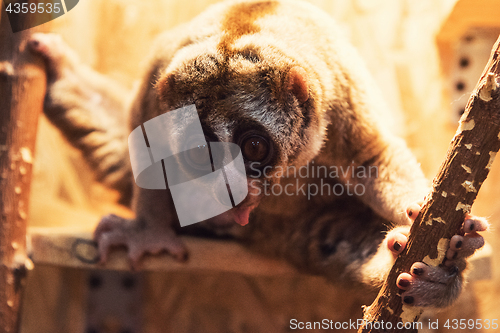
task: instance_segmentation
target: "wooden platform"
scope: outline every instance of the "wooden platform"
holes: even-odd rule
[[[294,268],[282,261],[265,257],[251,252],[241,245],[234,241],[206,239],[193,237],[183,237],[183,240],[190,251],[190,260],[186,263],[181,263],[175,260],[167,254],[153,255],[143,258],[141,269],[149,271],[164,271],[209,270],[223,272],[236,272],[256,276],[274,276],[282,274],[288,274],[296,272]],[[111,252],[108,263],[104,265],[98,264],[98,256],[96,245],[91,239],[91,231],[80,228],[49,228],[31,227],[28,232],[28,250],[31,260],[36,264],[46,264],[67,267],[95,269],[129,270],[125,247]]]
[[[195,237],[184,236],[182,238],[190,252],[190,258],[188,262],[182,263],[175,260],[167,254],[153,255],[147,255],[143,258],[141,270],[166,272],[173,271],[186,271],[207,270],[221,272],[234,272],[252,276],[274,276],[297,273],[296,269],[282,260],[265,257],[250,251],[236,241],[207,239]],[[104,265],[98,263],[98,255],[96,245],[92,240],[91,231],[80,228],[71,228],[57,227],[49,228],[33,227],[28,229],[28,253],[34,264],[42,264],[66,267],[93,269],[103,269],[123,271],[130,269],[125,248],[113,250],[110,254],[108,262]],[[471,262],[473,268],[469,275],[470,280],[479,280],[491,278],[491,265],[492,249],[491,244],[487,244],[473,256]]]

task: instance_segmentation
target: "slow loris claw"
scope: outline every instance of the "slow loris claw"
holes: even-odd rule
[[[400,274],[397,280],[398,287],[404,291],[401,296],[405,304],[423,307],[426,306],[441,307],[445,307],[451,304],[458,296],[462,288],[464,278],[462,273],[467,266],[466,259],[472,255],[475,251],[484,245],[484,238],[476,232],[488,230],[488,223],[486,219],[467,215],[463,225],[464,235],[456,235],[451,238],[444,262],[438,266],[432,266],[422,262],[417,262],[412,265],[409,273],[404,273]],[[410,206],[407,211],[410,219],[414,221],[419,212],[421,203],[417,203]],[[388,240],[388,244],[395,243],[396,239],[406,245],[406,240],[401,241],[405,236],[404,234],[392,235],[393,240]],[[395,254],[400,252],[405,248],[402,245],[396,252],[394,248],[390,248]]]
[[[166,251],[179,261],[186,261],[188,258],[188,252],[184,244],[171,228],[150,228],[142,229],[139,224],[132,220],[111,214],[104,216],[94,232],[94,239],[98,244],[98,249],[100,257],[100,263],[103,264],[108,260],[108,255],[110,248],[118,246],[126,246],[128,249],[128,257],[132,268],[135,270],[139,269],[139,261],[145,253],[157,254],[161,252]]]
[[[68,65],[69,60],[76,57],[71,49],[67,47],[63,40],[59,35],[54,34],[34,33],[28,41],[28,47],[33,51],[41,55],[47,62],[49,79],[56,79],[61,75],[61,71]],[[64,62],[64,66],[60,66],[63,64]]]

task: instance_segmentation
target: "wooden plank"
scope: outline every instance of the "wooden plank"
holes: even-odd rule
[[[175,271],[186,270],[190,271],[205,270],[224,272],[236,272],[253,276],[274,276],[284,274],[295,274],[296,270],[291,266],[283,261],[262,256],[250,251],[236,241],[208,239],[184,236],[183,239],[190,251],[190,258],[188,263],[181,263],[176,261],[167,254],[146,256],[142,263],[142,269],[150,271]],[[44,264],[78,268],[99,269],[129,270],[125,248],[112,251],[106,265],[97,264],[97,252],[95,243],[91,239],[91,233],[90,229],[74,228],[45,228],[33,227],[28,230],[29,255],[34,264]]]

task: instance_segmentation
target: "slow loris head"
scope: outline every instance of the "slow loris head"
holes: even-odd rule
[[[158,81],[156,86],[164,112],[174,110],[187,105],[195,104],[206,140],[210,142],[231,142],[237,144],[242,152],[248,176],[249,194],[243,202],[226,214],[216,218],[226,221],[235,221],[243,225],[248,223],[249,212],[257,206],[261,198],[256,193],[255,170],[304,164],[317,154],[324,140],[325,126],[323,116],[319,110],[306,68],[285,51],[274,45],[273,40],[260,33],[258,29],[245,26],[235,32],[234,22],[231,29],[227,29],[219,36],[210,36],[204,40],[193,42],[178,51]],[[242,25],[245,19],[240,13],[238,24]],[[275,183],[279,179],[267,179]],[[246,17],[252,21],[256,17]],[[264,173],[259,173],[262,179]]]

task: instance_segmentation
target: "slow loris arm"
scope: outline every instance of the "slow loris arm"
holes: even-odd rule
[[[79,61],[78,57],[62,40],[59,35],[37,33],[32,36],[29,43],[30,49],[43,56],[46,62],[49,86],[44,104],[45,115],[63,134],[72,145],[81,151],[85,159],[95,172],[97,180],[118,191],[121,195],[120,202],[129,205],[132,193],[132,175],[128,157],[126,115],[128,107],[130,93],[116,82],[92,69]]]
[[[335,114],[327,130],[329,138],[324,148],[325,154],[320,154],[319,158],[324,163],[338,167],[345,171],[342,178],[345,183],[349,182],[353,188],[357,185],[356,195],[379,215],[394,225],[409,225],[410,223],[405,212],[409,205],[422,200],[429,190],[429,184],[415,158],[402,139],[378,126],[379,119],[374,118],[383,116],[376,114],[378,106],[373,106],[373,110],[356,110],[351,114]],[[343,117],[343,121],[335,121],[335,117]],[[342,128],[338,128],[338,123],[342,124]],[[369,105],[361,105],[369,109]],[[355,119],[348,120],[352,115]],[[340,112],[348,113],[344,110]]]

